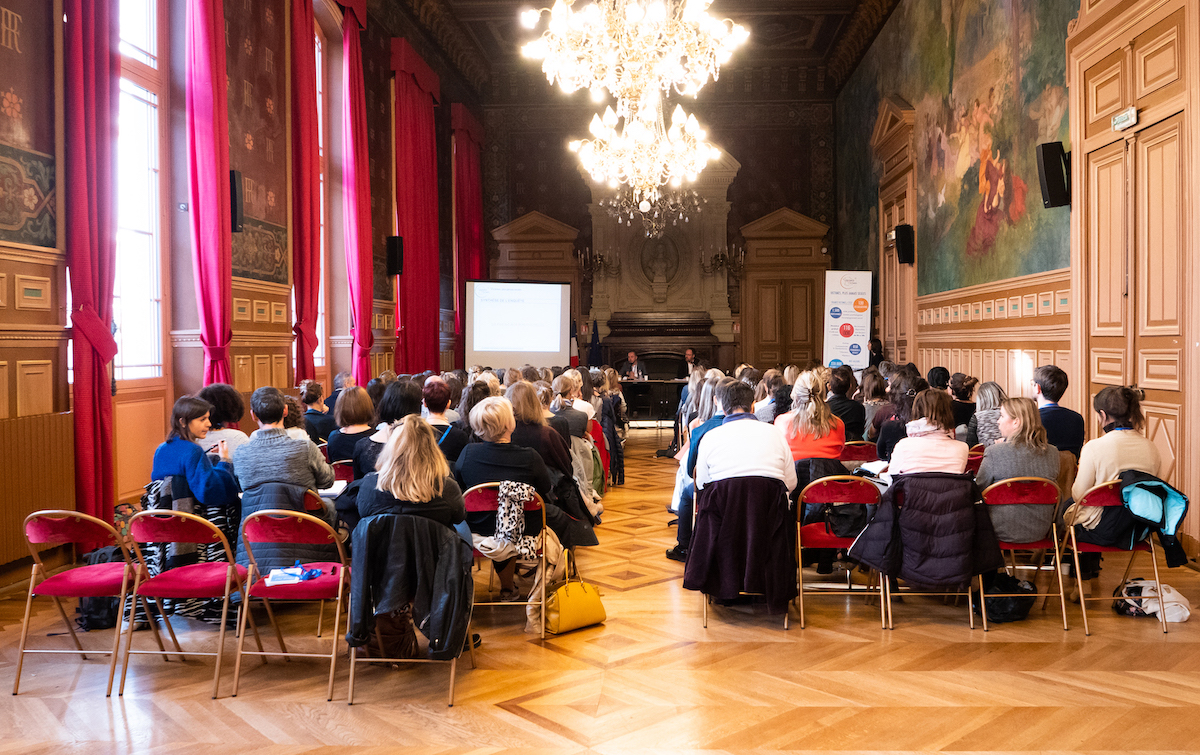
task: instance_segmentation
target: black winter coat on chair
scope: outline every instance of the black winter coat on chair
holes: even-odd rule
[[[428,657],[433,660],[448,660],[458,657],[463,650],[471,615],[474,593],[472,550],[455,530],[427,518],[408,515],[380,514],[362,519],[354,530],[351,581],[350,628],[346,638],[351,647],[366,645],[374,628],[376,615],[401,609],[411,603],[414,626],[429,639]]]
[[[971,474],[915,473],[896,476],[884,495],[875,515],[849,550],[850,557],[887,575],[898,577],[918,588],[959,588],[969,584],[975,575],[1004,567],[1004,561],[988,513],[979,501],[979,491]]]
[[[788,493],[782,480],[754,476],[730,478],[709,483],[696,493],[696,521],[684,575],[684,587],[720,599],[734,599],[741,593],[765,594],[770,613],[785,613],[789,602],[797,596],[795,531],[796,527],[795,513],[789,508]]]

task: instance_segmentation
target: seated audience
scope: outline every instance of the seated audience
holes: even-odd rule
[[[548,469],[537,452],[532,449],[512,444],[511,439],[516,423],[510,402],[503,397],[488,397],[474,407],[469,416],[471,427],[483,442],[469,444],[461,453],[455,465],[455,475],[463,491],[487,483],[510,481],[530,484],[545,502],[550,493],[552,485]],[[513,581],[516,559],[509,559],[495,564],[501,585],[501,600],[514,600],[518,596]],[[467,522],[471,532],[486,537],[494,536],[496,528],[496,514],[492,512],[468,512]],[[525,512],[524,534],[532,536],[541,532],[543,514],[539,512]]]
[[[306,436],[300,439],[289,437],[283,425],[287,408],[282,392],[272,387],[264,387],[256,390],[251,397],[251,414],[259,426],[252,439],[238,448],[233,457],[237,478],[243,491],[249,491],[265,483],[280,483],[315,490],[330,487],[334,480],[334,472],[317,448]]]
[[[961,474],[965,471],[969,449],[966,444],[954,439],[954,417],[949,393],[932,388],[928,388],[919,392],[912,405],[913,419],[906,424],[906,436],[896,443],[891,455],[888,471],[892,476],[920,472],[943,472]]]
[[[864,408],[864,439],[868,439],[866,429],[870,428],[876,415],[887,403],[887,396],[886,392],[887,384],[878,369],[867,368],[863,373],[859,392]]]
[[[303,380],[300,385],[300,399],[306,408],[304,415],[306,427],[311,440],[316,444],[324,443],[337,426],[332,414],[327,408],[323,399],[324,391],[322,384],[314,380]]]
[[[580,370],[572,368],[564,371],[563,376],[573,381],[575,388],[575,392],[572,396],[571,406],[587,415],[588,422],[595,418],[595,408],[591,402],[590,396],[585,398],[583,391],[585,382],[582,374],[588,370]]]
[[[471,443],[479,442],[479,438],[472,429],[469,420],[471,410],[483,400],[492,396],[489,384],[485,381],[479,380],[472,383],[463,391],[458,410],[461,419],[456,423],[456,427],[464,432]]]
[[[792,394],[793,386],[789,385],[781,385],[774,390],[773,405],[774,413],[770,420],[772,424],[779,417],[791,411],[792,407]]]
[[[975,387],[979,382],[977,378],[960,373],[955,373],[950,377],[949,389],[953,399],[952,409],[956,428],[967,425],[976,410],[976,403],[972,400]]]
[[[1078,413],[1058,405],[1068,386],[1068,378],[1066,372],[1054,365],[1045,365],[1037,368],[1033,375],[1033,383],[1042,423],[1046,430],[1048,442],[1060,450],[1070,451],[1078,458],[1084,443],[1085,425],[1083,417]]]
[[[186,482],[187,490],[172,489],[172,496],[177,499],[191,497],[205,507],[236,507],[238,503],[238,487],[233,473],[234,469],[226,439],[213,443],[218,460],[215,465],[201,447],[209,434],[211,404],[197,397],[185,396],[175,402],[172,410],[171,427],[165,442],[156,447],[152,465],[152,480],[157,481],[169,477],[181,478]],[[236,516],[234,526],[227,534],[236,530]]]
[[[801,372],[800,368],[794,364],[789,364],[784,368],[783,375],[783,380],[786,385],[794,385],[796,380]]]
[[[571,477],[573,472],[570,448],[560,435],[548,425],[543,414],[541,403],[537,396],[537,389],[529,382],[521,380],[508,387],[506,396],[512,407],[516,424],[511,437],[512,444],[535,450],[549,468],[556,469],[567,477]]]
[[[586,435],[590,418],[579,406],[580,402],[590,410],[590,403],[575,400],[580,394],[579,385],[567,372],[554,379],[552,386],[555,396],[551,404],[551,411],[567,420],[572,438],[581,438]]]
[[[912,407],[917,394],[930,386],[923,378],[913,376],[906,372],[900,372],[892,379],[888,391],[892,408],[891,417],[882,423],[876,441],[878,458],[890,461],[893,449],[899,440],[906,437],[906,425],[912,417]]]
[[[603,389],[600,394],[603,402],[601,421],[610,457],[610,479],[613,485],[624,485],[624,460],[623,445],[628,424],[625,400],[621,389],[619,377],[614,369],[606,368],[603,372]]]
[[[464,386],[463,381],[453,372],[447,372],[441,374],[440,379],[444,382],[447,387],[449,398],[446,411],[444,413],[445,419],[451,424],[457,424],[461,418],[456,408],[461,399]],[[427,409],[422,411],[422,416],[428,420]]]
[[[817,371],[806,371],[799,376],[792,390],[792,410],[777,417],[774,422],[788,446],[793,461],[815,458],[835,459],[840,456],[846,440],[846,430],[843,421],[833,414],[824,398],[824,389]]]
[[[969,447],[981,444],[986,448],[997,442],[1001,436],[998,422],[1001,411],[1001,404],[1008,398],[999,384],[993,381],[982,383],[977,392],[977,408],[967,425],[966,441]]]
[[[570,427],[566,417],[561,417],[555,414],[550,408],[555,395],[549,381],[540,380],[534,383],[539,401],[542,407],[542,413],[548,424],[552,428],[562,437],[565,443],[569,446],[571,441]]]
[[[338,399],[344,389],[357,386],[357,382],[350,372],[343,371],[335,375],[333,379],[333,390],[330,394],[326,404],[331,409],[335,407]]]
[[[1047,443],[1035,402],[1028,398],[1019,397],[1006,399],[1001,403],[999,425],[1002,439],[986,449],[976,480],[981,490],[996,482],[1015,477],[1040,477],[1056,482],[1060,464],[1059,450]],[[987,507],[998,540],[1016,543],[1032,542],[1048,537],[1056,506],[1013,504]]]
[[[367,382],[366,389],[367,394],[371,400],[373,406],[378,406],[386,389],[387,385],[381,380],[376,377]]]
[[[435,376],[426,380],[421,392],[421,399],[423,407],[423,413],[427,413],[427,421],[437,437],[437,444],[449,463],[455,462],[462,450],[470,441],[470,436],[454,424],[449,415],[448,405],[452,395],[450,387],[446,382]]]
[[[207,452],[211,452],[218,441],[225,440],[230,454],[248,440],[248,435],[237,427],[244,415],[245,405],[241,393],[231,385],[220,383],[214,383],[203,388],[196,394],[198,398],[208,402],[212,407],[210,414],[211,429],[201,443]]]
[[[666,558],[680,562],[686,562],[691,542],[695,491],[694,476],[701,442],[706,434],[713,429],[720,427],[725,417],[724,396],[731,386],[741,383],[732,377],[718,377],[714,376],[712,383],[707,380],[699,392],[698,415],[690,424],[686,460],[680,473],[683,481],[680,492],[678,510],[677,545],[666,551]]]
[[[844,423],[845,441],[858,441],[863,439],[865,428],[865,406],[849,397],[858,389],[852,368],[843,364],[832,371],[829,382],[829,393],[827,404],[830,411]]]
[[[792,451],[782,435],[769,425],[759,422],[752,412],[753,404],[753,389],[737,380],[725,388],[722,394],[722,403],[726,413],[720,425],[705,433],[703,443],[699,443],[694,479],[697,491],[709,483],[736,477],[766,477],[783,481],[789,492],[795,489],[797,482]]]
[[[1141,432],[1145,424],[1145,418],[1140,406],[1139,390],[1126,387],[1109,386],[1101,390],[1094,398],[1093,404],[1103,435],[1088,442],[1082,448],[1076,477],[1071,490],[1072,498],[1077,501],[1089,490],[1098,484],[1115,479],[1124,471],[1135,470],[1157,476],[1161,475],[1161,459],[1157,446]],[[1086,581],[1098,578],[1100,567],[1100,553],[1080,553],[1079,557],[1081,570],[1080,579]],[[1081,530],[1076,534],[1087,540],[1082,520],[1067,516],[1068,523],[1079,523]],[[1097,584],[1091,584],[1091,595],[1097,595]]]
[[[361,479],[376,468],[376,459],[387,441],[394,424],[405,417],[414,414],[419,414],[421,406],[421,392],[416,383],[406,379],[397,379],[388,384],[376,408],[373,420],[375,432],[357,441],[354,448],[352,459],[354,479]]]
[[[773,422],[775,414],[774,399],[774,393],[783,383],[782,373],[776,369],[769,369],[763,375],[756,387],[755,395],[754,412],[760,421]]]
[[[435,431],[416,414],[408,414],[396,423],[376,461],[378,471],[372,470],[363,479],[356,503],[361,518],[381,514],[400,514],[426,517],[450,527],[464,521],[466,516],[462,492],[437,444]]]
[[[950,374],[947,368],[940,366],[935,366],[927,372],[926,379],[931,389],[949,392],[949,388]],[[914,363],[909,363],[905,367],[910,369],[920,375]]]
[[[348,461],[353,458],[354,448],[358,441],[371,435],[374,431],[371,424],[374,414],[374,405],[364,388],[353,386],[343,390],[336,403],[334,411],[334,418],[338,428],[329,435],[327,449],[330,461]]]
[[[283,427],[288,436],[294,439],[310,441],[306,426],[304,407],[298,398],[284,394],[283,399],[288,408],[284,418]],[[254,433],[260,432],[256,429]]]

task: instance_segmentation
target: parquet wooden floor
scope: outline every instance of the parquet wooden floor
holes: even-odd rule
[[[623,753],[1092,751],[1197,752],[1200,745],[1200,617],[1162,636],[1155,621],[1119,617],[1095,603],[1092,637],[1084,637],[1076,605],[1070,607],[1071,631],[1062,631],[1055,604],[1018,624],[968,630],[965,608],[913,596],[895,607],[896,629],[879,630],[878,611],[858,598],[829,597],[807,601],[808,628],[783,631],[777,619],[718,608],[711,612],[708,630],[701,629],[699,597],[681,588],[682,565],[663,558],[675,535],[664,510],[676,462],[652,457],[665,434],[635,430],[626,449],[627,484],[607,495],[599,547],[580,552],[583,576],[602,587],[609,619],[604,625],[544,641],[523,633],[520,608],[480,609],[474,627],[484,637],[477,670],[460,663],[456,707],[444,705],[448,671],[443,665],[360,669],[355,706],[346,706],[346,665],[340,665],[335,702],[325,702],[326,667],[317,661],[249,663],[238,698],[231,698],[232,654],[219,700],[210,700],[211,660],[163,661],[156,655],[134,659],[125,698],[104,698],[106,660],[43,656],[26,661],[21,696],[0,698],[0,753],[376,753]],[[0,600],[0,679],[11,681],[24,595],[19,591]],[[41,604],[32,642],[61,644],[60,625],[51,605]],[[1163,573],[1200,608],[1200,577],[1184,568]],[[285,609],[284,623],[292,634],[315,631],[315,610]],[[192,646],[216,644],[213,628],[187,624],[179,639]],[[1103,586],[1111,590],[1125,562],[1109,561]],[[107,632],[83,638],[89,647],[106,647]],[[296,640],[300,649],[316,649],[316,640]]]

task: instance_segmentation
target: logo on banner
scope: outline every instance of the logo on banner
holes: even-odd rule
[[[847,275],[842,277],[840,282],[843,289],[851,289],[855,288],[857,284],[857,279],[853,276]]]
[[[849,346],[848,350],[851,354],[857,356],[861,351],[861,347],[858,343],[854,343]]]
[[[841,318],[842,314],[841,309],[837,307],[833,307],[830,311],[830,316],[835,319]]]
[[[839,359],[834,359],[830,361],[829,366],[831,368],[835,368],[839,367],[843,365],[843,361]]]
[[[866,312],[869,306],[867,299],[861,297],[856,299],[853,305],[855,311],[861,313]]]
[[[853,325],[849,323],[845,323],[840,326],[839,331],[840,335],[846,338],[852,337],[855,331]]]

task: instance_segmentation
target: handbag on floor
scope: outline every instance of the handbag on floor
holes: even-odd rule
[[[579,575],[573,554],[568,550],[566,556],[568,560],[567,571],[567,579],[549,589],[546,598],[546,631],[553,634],[560,634],[601,623],[606,620],[606,613],[597,588],[593,585],[583,582]]]

